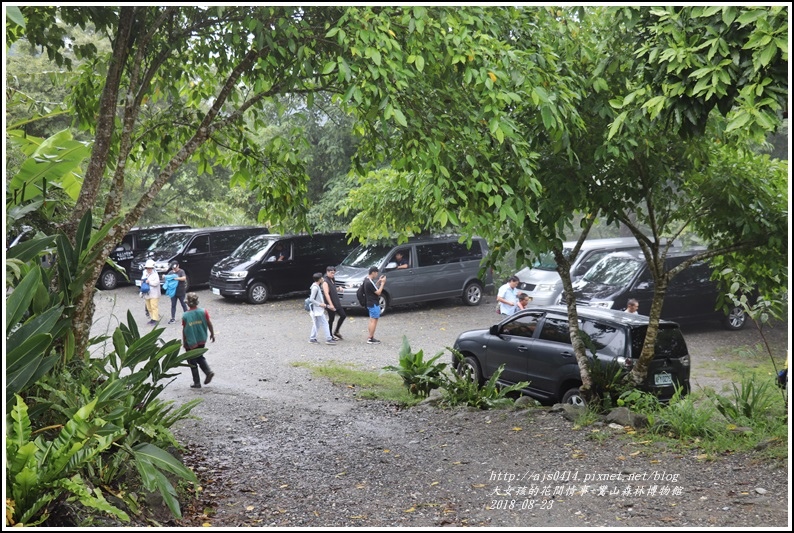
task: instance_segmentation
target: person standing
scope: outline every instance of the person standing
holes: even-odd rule
[[[511,276],[508,280],[508,282],[501,286],[497,294],[497,301],[500,305],[500,314],[505,315],[513,315],[519,310],[518,305],[518,295],[516,289],[520,279],[516,276]]]
[[[175,315],[177,302],[180,302],[184,314],[188,309],[185,302],[186,290],[186,273],[180,268],[178,261],[173,261],[171,265],[171,272],[164,277],[165,282],[164,286],[166,293],[171,299],[171,318],[168,324],[175,323]]]
[[[346,318],[346,313],[341,303],[334,280],[335,276],[335,266],[328,266],[326,269],[326,274],[322,285],[325,299],[326,302],[330,302],[332,306],[328,308],[328,317],[329,329],[332,333],[334,340],[342,340],[343,338],[339,331],[343,322]],[[334,321],[337,314],[339,318],[334,331]]]
[[[381,274],[376,285],[375,278],[379,275],[379,270],[376,266],[372,266],[369,270],[368,277],[364,281],[365,286],[364,291],[366,299],[366,305],[369,313],[368,334],[367,344],[378,344],[382,343],[374,337],[374,336],[381,310],[380,308],[379,301],[381,295],[387,278]]]
[[[323,295],[323,290],[324,278],[322,273],[318,272],[313,275],[314,281],[310,288],[310,294],[309,298],[312,303],[309,313],[312,320],[312,327],[309,340],[310,343],[314,344],[318,343],[317,336],[318,331],[322,330],[325,334],[326,338],[326,344],[335,346],[336,342],[331,334],[329,324],[325,314],[326,308],[330,309],[334,309],[333,304],[327,304]]]
[[[159,307],[160,285],[160,278],[155,269],[155,264],[152,259],[148,259],[145,264],[142,280],[147,282],[150,288],[149,291],[143,294],[150,319],[147,325],[156,325],[159,321]]]
[[[207,310],[198,307],[199,299],[196,293],[187,293],[187,303],[190,310],[182,314],[183,346],[186,351],[205,347],[209,332],[209,339],[215,343],[214,329]],[[203,353],[202,355],[186,360],[191,369],[193,380],[192,388],[201,388],[199,368],[205,373],[204,385],[209,384],[215,375],[209,366]]]

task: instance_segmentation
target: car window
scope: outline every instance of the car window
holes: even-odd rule
[[[577,267],[573,275],[580,276],[584,274],[596,263],[611,252],[606,250],[601,250],[599,251],[594,251],[584,258],[581,262]],[[586,253],[585,251],[580,253]]]
[[[194,238],[192,242],[188,246],[187,253],[208,253],[210,248],[209,247],[209,235],[199,235]]]
[[[567,320],[552,318],[546,318],[539,336],[540,339],[562,343],[571,344],[569,328]]]
[[[585,275],[583,279],[589,282],[593,282],[613,286],[623,286],[631,280],[637,272],[643,266],[644,261],[639,260],[622,255],[618,256],[607,256],[593,266]]]
[[[671,358],[679,358],[688,354],[688,350],[683,336],[678,326],[674,324],[660,324],[655,344],[654,353],[654,359]],[[639,358],[643,347],[647,330],[647,326],[641,326],[632,329],[631,336],[632,358]]]
[[[534,333],[541,315],[539,314],[533,314],[529,315],[522,315],[509,322],[502,327],[502,333],[506,335],[510,335],[530,338],[534,337]]]
[[[586,334],[589,341],[585,343],[587,347],[588,352],[594,348],[599,353],[614,356],[625,356],[625,348],[626,340],[625,331],[612,326],[588,320],[584,320],[580,325],[580,330]]]

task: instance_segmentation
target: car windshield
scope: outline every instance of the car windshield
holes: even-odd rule
[[[183,249],[192,235],[191,233],[174,232],[170,232],[164,234],[149,246],[148,250],[154,251],[155,250],[173,250],[178,251]]]
[[[540,255],[535,261],[532,266],[533,270],[534,269],[545,271],[556,271],[556,263],[552,252],[547,252]],[[572,250],[571,248],[563,248],[563,254],[566,259],[569,258]]]
[[[250,238],[245,241],[236,249],[229,255],[234,258],[247,259],[258,261],[262,259],[277,239],[270,236],[264,235],[262,236],[255,236]]]
[[[361,245],[354,249],[341,263],[341,265],[361,268],[365,267],[376,266],[380,267],[387,254],[391,251],[392,246],[372,244],[368,245]]]
[[[632,279],[636,273],[642,266],[642,262],[638,260],[624,256],[615,256],[611,257],[606,257],[594,265],[583,277],[584,281],[613,286],[620,286],[624,285]]]

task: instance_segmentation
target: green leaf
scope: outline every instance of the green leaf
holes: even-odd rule
[[[323,75],[329,74],[335,70],[338,64],[334,61],[328,61],[324,66],[322,72]]]
[[[12,327],[20,322],[32,301],[37,285],[41,283],[41,271],[39,267],[35,267],[28,273],[10,295],[6,298],[6,330],[10,331]]]
[[[415,65],[417,69],[421,72],[424,68],[425,62],[422,56],[418,55],[415,58]]]

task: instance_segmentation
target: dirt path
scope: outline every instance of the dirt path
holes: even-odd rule
[[[162,516],[163,524],[187,526],[391,527],[481,526],[518,527],[783,527],[790,525],[788,471],[759,463],[753,455],[732,455],[704,462],[695,451],[682,452],[639,443],[606,426],[577,429],[559,414],[542,411],[498,411],[440,410],[427,406],[403,410],[378,402],[356,400],[354,389],[313,378],[307,369],[291,365],[295,362],[341,361],[376,370],[396,362],[402,336],[407,335],[413,348],[432,355],[450,345],[460,331],[491,324],[496,317],[488,303],[470,309],[453,300],[395,311],[384,316],[377,327],[382,346],[365,345],[366,317],[353,314],[341,329],[346,338],[336,346],[308,345],[309,320],[300,309],[302,299],[287,299],[257,306],[224,300],[205,290],[198,291],[216,326],[217,340],[206,356],[217,375],[211,385],[193,391],[187,369],[166,391],[165,398],[182,401],[200,396],[205,400],[193,412],[199,419],[181,422],[175,432],[189,450],[184,461],[195,469],[203,484],[200,506],[189,510],[178,524]],[[699,364],[742,345],[756,345],[758,336],[749,328],[741,332],[726,332],[710,324],[684,331],[693,357],[693,383],[720,387],[720,378],[712,366]],[[116,302],[99,295],[97,317],[124,316],[128,307],[142,316],[143,306],[132,287],[111,292]],[[164,338],[177,338],[181,332],[177,324],[165,326]],[[777,329],[775,341],[785,347],[789,338]],[[97,333],[113,322],[101,318],[94,326]]]

